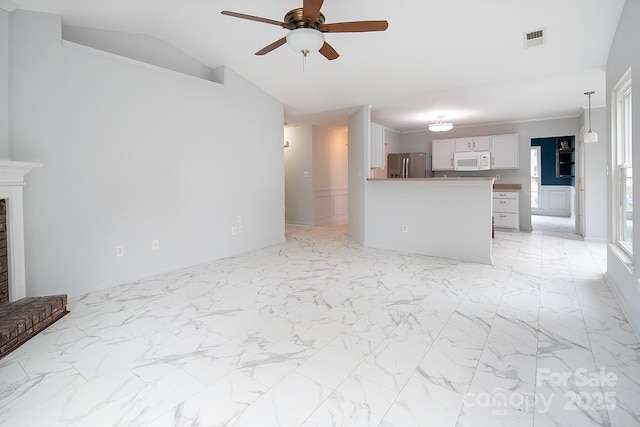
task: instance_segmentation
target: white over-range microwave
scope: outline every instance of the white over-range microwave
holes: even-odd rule
[[[454,170],[459,171],[471,171],[490,170],[490,158],[491,156],[489,151],[474,151],[470,152],[458,152],[454,153]]]

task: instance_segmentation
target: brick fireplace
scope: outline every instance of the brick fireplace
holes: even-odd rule
[[[6,200],[2,199],[0,201],[0,305],[9,302],[9,292],[8,269],[7,235],[6,228]]]
[[[66,307],[67,301],[66,295],[26,298],[23,204],[23,196],[24,176],[35,167],[40,167],[38,163],[17,162],[0,158],[0,359],[67,313]]]
[[[42,166],[38,163],[22,162],[0,159],[0,199],[4,200],[5,206],[4,218],[6,222],[4,229],[5,236],[7,240],[7,258],[8,302],[16,301],[26,296],[25,265],[24,240],[23,199],[24,176],[34,168]]]

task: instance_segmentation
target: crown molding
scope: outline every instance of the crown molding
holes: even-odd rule
[[[13,12],[14,10],[18,8],[18,6],[14,3],[9,0],[0,0],[0,8],[9,12]]]

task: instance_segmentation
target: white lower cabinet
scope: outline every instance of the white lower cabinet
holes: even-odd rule
[[[493,208],[494,226],[498,228],[505,228],[519,230],[519,193],[516,191],[493,191]]]

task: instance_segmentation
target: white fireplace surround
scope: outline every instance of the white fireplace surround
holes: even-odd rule
[[[23,196],[24,176],[36,167],[41,167],[39,163],[13,161],[6,159],[0,159],[0,199],[6,199],[7,227],[8,280],[9,290],[9,301],[15,301],[26,297],[25,260],[24,237]]]

